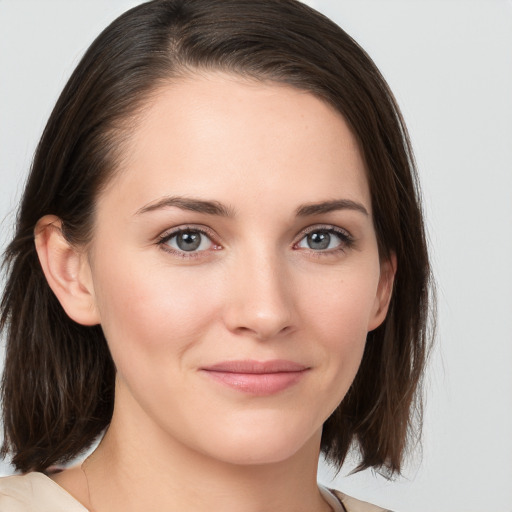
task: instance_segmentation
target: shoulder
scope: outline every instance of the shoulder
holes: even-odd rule
[[[85,508],[70,495],[44,474],[36,472],[32,472],[26,474],[0,478],[0,512],[88,512]]]
[[[362,501],[347,495],[337,490],[333,490],[333,492],[341,502],[345,508],[347,512],[391,512],[391,511],[369,503],[364,501]]]

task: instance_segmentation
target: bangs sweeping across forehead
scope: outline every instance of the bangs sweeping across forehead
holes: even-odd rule
[[[429,345],[428,326],[430,272],[414,162],[406,130],[398,108],[382,76],[366,53],[338,26],[314,10],[294,0],[155,0],[129,10],[104,30],[87,51],[65,87],[51,115],[38,146],[18,215],[16,234],[6,252],[7,283],[1,305],[1,328],[6,330],[7,348],[2,390],[5,434],[3,454],[11,453],[17,470],[44,470],[54,463],[68,461],[86,448],[110,422],[113,408],[115,369],[100,326],[88,327],[76,324],[67,317],[46,282],[34,248],[33,233],[36,222],[44,215],[52,214],[62,218],[64,232],[70,243],[83,244],[91,238],[95,198],[120,166],[123,139],[136,124],[136,118],[153,91],[175,78],[203,71],[219,70],[259,80],[285,83],[318,96],[338,110],[352,128],[366,165],[375,227],[381,259],[396,254],[397,271],[389,315],[381,326],[369,334],[361,367],[345,399],[324,426],[321,448],[330,461],[341,466],[351,446],[358,447],[362,458],[359,468],[376,467],[391,473],[399,472],[414,411],[420,412],[420,401],[415,401]]]

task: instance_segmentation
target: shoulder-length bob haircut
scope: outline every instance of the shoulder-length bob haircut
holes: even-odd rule
[[[360,46],[336,24],[297,0],[153,0],[129,10],[107,27],[91,45],[69,80],[55,106],[40,140],[18,213],[16,235],[5,252],[6,285],[1,304],[0,324],[6,339],[6,356],[2,387],[4,426],[3,455],[11,455],[14,466],[23,472],[31,470],[45,471],[50,465],[67,462],[88,447],[109,424],[113,412],[115,368],[100,326],[81,326],[68,318],[47,284],[34,247],[34,226],[43,215],[52,214],[62,219],[64,236],[73,244],[86,244],[92,237],[96,197],[115,173],[122,170],[122,147],[150,95],[174,79],[204,71],[217,70],[261,81],[283,83],[308,92],[333,106],[348,123],[357,140],[366,165],[380,258],[396,254],[397,270],[389,312],[383,324],[368,335],[361,367],[346,397],[324,425],[321,448],[328,461],[340,467],[352,447],[361,455],[359,469],[372,467],[390,474],[399,472],[410,436],[419,432],[421,406],[418,391],[430,343],[428,324],[431,279],[414,161],[406,129],[395,100],[378,69]]]

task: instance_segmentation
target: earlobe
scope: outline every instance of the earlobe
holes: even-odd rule
[[[391,253],[389,258],[381,262],[380,271],[380,276],[374,306],[367,331],[375,330],[383,322],[386,317],[393,292],[393,288],[397,265],[396,253]]]
[[[36,250],[44,273],[49,285],[67,314],[71,319],[83,325],[95,325],[100,323],[99,316],[96,305],[90,269],[85,252],[79,250],[68,242],[62,232],[62,222],[57,216],[47,215],[39,220],[34,230]]]

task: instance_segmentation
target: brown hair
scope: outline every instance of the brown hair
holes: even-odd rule
[[[381,259],[395,252],[398,266],[388,317],[380,327],[369,333],[361,367],[346,397],[323,427],[322,450],[328,459],[340,467],[352,445],[358,448],[362,459],[358,469],[373,467],[392,473],[399,472],[415,412],[420,411],[420,401],[416,399],[429,345],[427,326],[430,297],[430,272],[414,162],[405,126],[393,96],[372,60],[341,28],[322,15],[295,0],[154,0],[129,10],[105,29],[89,48],[66,85],[50,117],[39,144],[18,213],[16,234],[6,251],[7,281],[1,304],[0,328],[6,330],[7,348],[2,387],[5,438],[1,453],[10,454],[17,470],[45,470],[50,465],[68,461],[87,448],[110,422],[113,409],[115,368],[100,326],[86,327],[70,321],[46,282],[34,246],[34,225],[45,214],[60,216],[66,238],[77,245],[89,241],[92,235],[95,198],[119,166],[123,138],[131,121],[152,91],[172,77],[198,70],[222,70],[253,78],[289,84],[313,94],[334,106],[345,117],[358,141],[366,163],[376,232]]]

